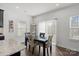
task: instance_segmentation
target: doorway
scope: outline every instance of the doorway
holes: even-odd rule
[[[26,28],[27,30],[26,26],[26,22],[22,21],[19,21],[17,24],[17,37],[19,40],[19,42],[25,42],[25,38]]]
[[[45,31],[47,35],[51,35],[52,33],[53,37],[52,40],[52,44],[56,45],[56,30],[57,26],[56,28],[57,24],[56,26],[56,20],[48,20],[50,21],[46,21],[45,27]]]
[[[56,45],[56,37],[57,25],[57,20],[47,20],[49,21],[44,21],[39,23],[37,27],[38,27],[37,33],[38,31],[38,37],[40,33],[41,32],[45,33],[45,35],[47,38],[49,34],[52,34],[53,36],[52,40],[52,44]]]

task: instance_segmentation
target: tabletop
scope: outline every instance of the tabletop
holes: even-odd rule
[[[39,39],[35,39],[35,41],[47,42],[49,40],[46,38],[37,38]]]

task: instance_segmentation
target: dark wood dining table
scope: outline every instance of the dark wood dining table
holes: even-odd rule
[[[43,46],[43,55],[44,57],[46,53],[45,52],[45,45],[48,40],[45,38],[38,38],[40,39],[36,39],[34,40],[41,44],[38,45],[42,44]]]
[[[37,38],[39,39],[35,39],[34,41],[42,44],[43,46],[43,56],[45,56],[45,45],[48,40],[49,39],[43,38]],[[25,44],[27,47],[28,38],[25,38]]]

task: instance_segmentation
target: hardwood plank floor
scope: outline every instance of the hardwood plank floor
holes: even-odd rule
[[[49,52],[49,56],[79,56],[79,52],[75,51],[74,50],[71,54],[70,50],[67,51],[63,48],[58,47],[54,45],[52,45],[52,53],[50,54]],[[40,55],[39,52],[39,48],[38,45],[35,49],[34,53],[33,55],[31,51],[29,51],[28,47],[27,50],[25,49],[21,52],[21,56],[43,56],[43,51],[41,46],[41,48]],[[47,50],[46,52],[46,57],[47,55]],[[48,51],[50,52],[50,48]]]
[[[31,50],[30,52],[28,48],[23,50],[22,52],[21,50],[21,56],[43,56],[43,49],[42,51],[43,48],[41,46],[41,50],[39,55],[39,48],[38,45],[35,49],[34,54],[32,54]],[[59,52],[58,54],[58,48],[57,50],[56,46],[53,45],[52,48],[52,53],[50,54],[49,52],[49,56],[56,56],[60,54]],[[46,57],[47,55],[47,49],[46,51]],[[49,50],[48,51],[50,52],[50,48],[48,48]]]

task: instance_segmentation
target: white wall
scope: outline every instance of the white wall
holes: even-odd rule
[[[68,7],[60,9],[55,11],[53,11],[40,15],[35,18],[37,24],[40,22],[48,20],[53,20],[53,17],[57,17],[58,18],[57,23],[57,45],[67,48],[74,50],[75,50],[79,51],[79,39],[78,41],[74,40],[70,40],[69,37],[69,22],[70,16],[79,15],[79,5],[75,6],[77,5],[70,7],[66,8]]]
[[[26,23],[27,28],[26,32],[29,32],[30,30],[30,22],[32,18],[32,17],[25,14],[20,13],[16,12],[13,10],[9,10],[3,9],[4,11],[4,23],[3,34],[5,35],[5,39],[8,39],[6,40],[10,39],[14,39],[19,41],[22,42],[25,40],[24,36],[22,37],[18,37],[17,30],[17,23],[22,21]],[[14,32],[9,32],[9,20],[13,20],[14,22]],[[1,6],[1,8],[2,8],[2,7]]]
[[[38,28],[39,34],[41,32],[45,33],[45,22],[41,22],[43,23],[39,23]]]

